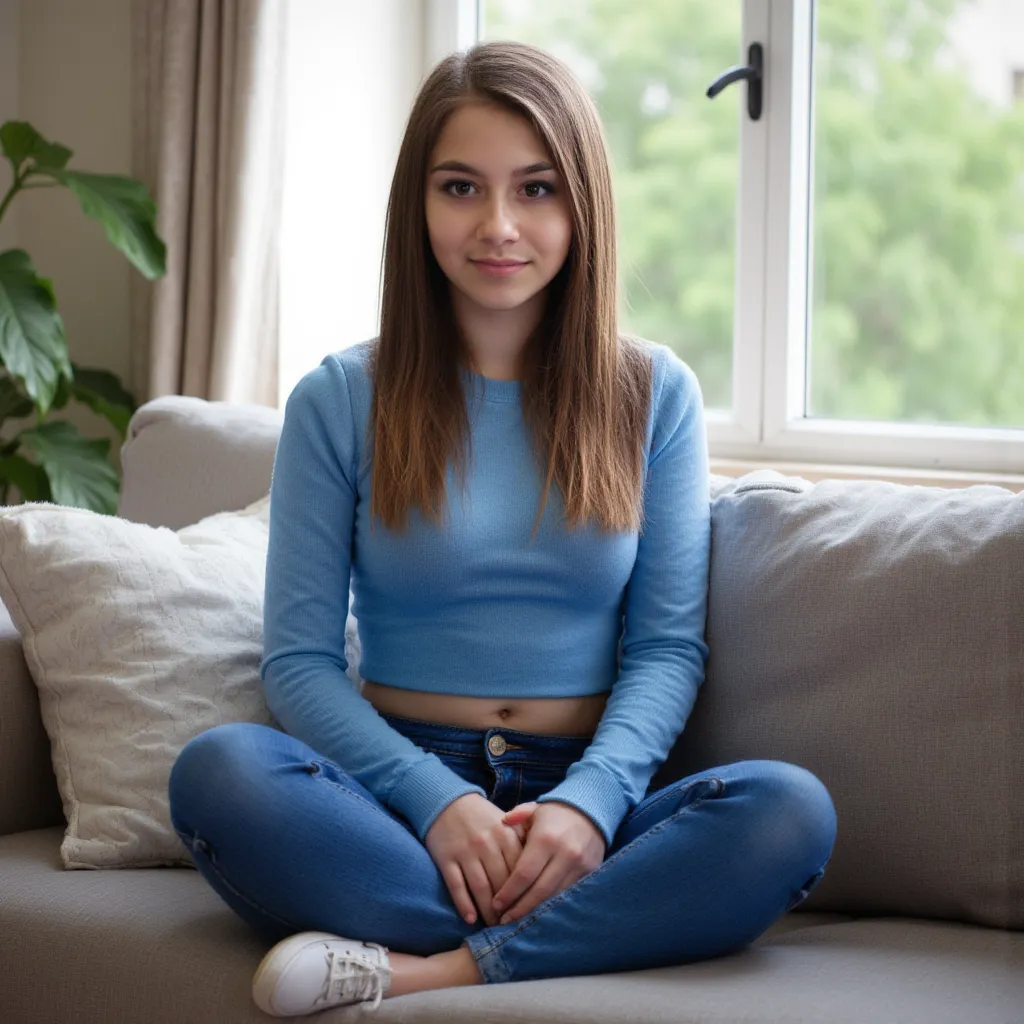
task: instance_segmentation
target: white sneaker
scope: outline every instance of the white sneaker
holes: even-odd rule
[[[264,957],[255,974],[253,982],[253,998],[258,1007],[271,1016],[282,1017],[315,1013],[328,1008],[372,1000],[371,1011],[377,1008],[390,984],[392,974],[386,948],[377,944],[348,939],[329,933],[309,931],[295,934],[276,944]]]

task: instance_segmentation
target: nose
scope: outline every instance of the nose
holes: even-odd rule
[[[479,240],[492,245],[499,245],[505,242],[517,240],[519,236],[518,229],[513,211],[502,195],[496,195],[489,199],[482,209],[480,222],[477,231],[477,236]]]

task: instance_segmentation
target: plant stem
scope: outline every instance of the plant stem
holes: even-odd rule
[[[16,175],[13,182],[8,192],[0,205],[0,219],[2,219],[14,196],[20,189],[24,180],[24,175]]]

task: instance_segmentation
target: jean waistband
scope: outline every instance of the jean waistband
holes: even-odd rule
[[[407,738],[432,748],[443,747],[455,753],[485,753],[488,748],[494,753],[493,740],[499,736],[503,742],[502,749],[505,761],[516,760],[518,755],[525,758],[531,755],[563,755],[574,761],[580,758],[592,741],[592,737],[538,734],[500,727],[485,729],[475,729],[428,722],[381,713],[382,718]]]

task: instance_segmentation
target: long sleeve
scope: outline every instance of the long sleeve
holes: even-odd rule
[[[357,488],[357,430],[346,373],[339,359],[327,360],[301,380],[288,399],[272,475],[264,618],[264,646],[261,672],[268,706],[284,729],[348,771],[386,806],[409,820],[421,841],[439,814],[456,798],[471,792],[487,795],[389,726],[346,676],[345,639]]]
[[[663,763],[690,714],[703,679],[708,651],[705,639],[710,543],[709,469],[702,399],[698,380],[685,364],[669,353],[658,402],[645,485],[645,526],[639,538],[635,563],[626,588],[620,669],[596,734],[581,760],[570,767],[563,782],[541,797],[539,802],[558,801],[577,807],[597,825],[609,846],[622,820],[641,800],[655,771]]]

